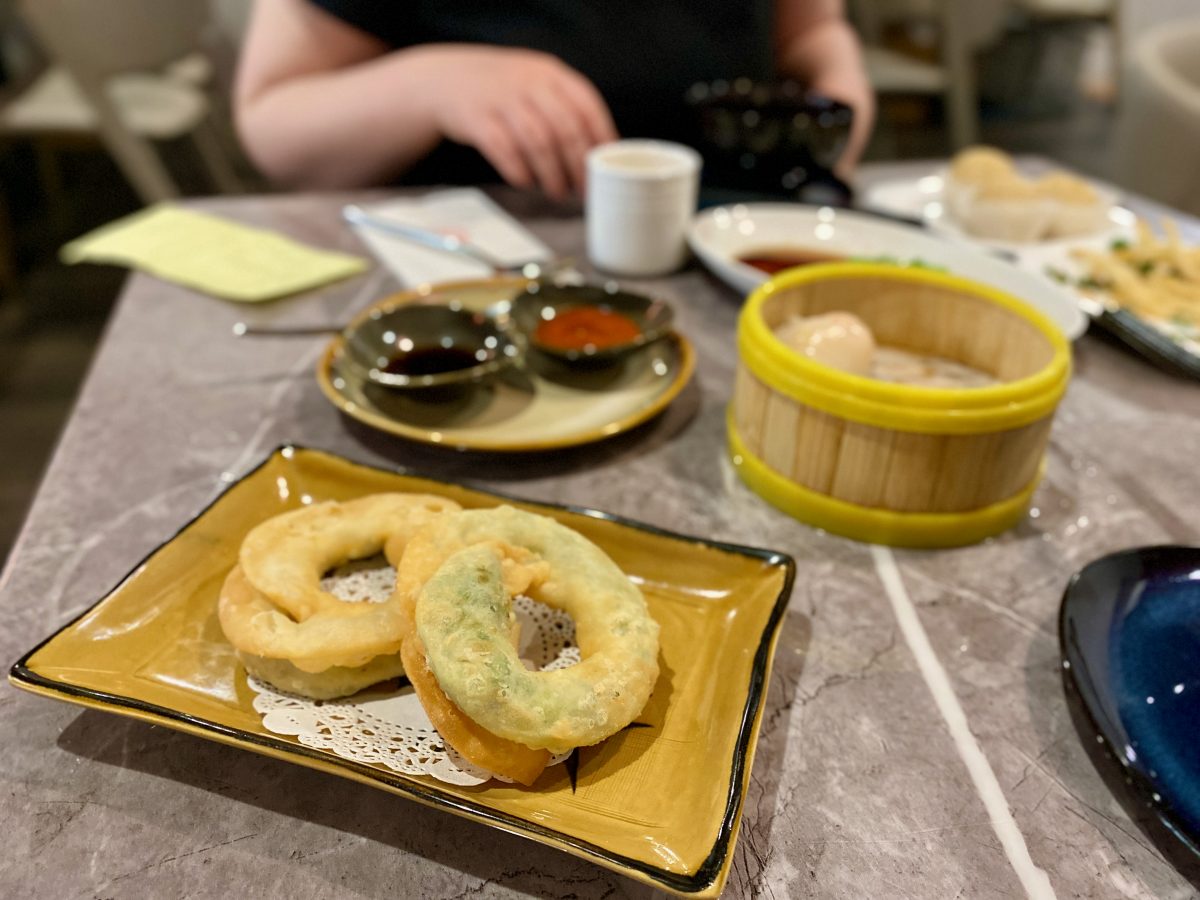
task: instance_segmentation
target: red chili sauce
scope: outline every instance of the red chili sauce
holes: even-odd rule
[[[533,334],[535,342],[549,348],[560,350],[582,350],[589,347],[601,349],[628,343],[636,339],[642,333],[639,325],[629,317],[604,307],[584,305],[559,310],[554,318],[540,322]]]
[[[738,261],[772,275],[791,268],[819,263],[840,261],[843,257],[822,252],[799,248],[774,248],[749,251],[739,256]]]

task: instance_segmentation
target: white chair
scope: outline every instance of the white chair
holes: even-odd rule
[[[209,14],[208,0],[19,0],[20,12],[55,62],[0,112],[0,130],[10,135],[98,136],[146,204],[179,196],[180,190],[154,148],[152,141],[189,138],[214,187],[222,193],[238,193],[242,187],[226,148],[211,126],[212,105],[202,85],[211,78],[211,70],[199,50]]]
[[[1146,32],[1169,22],[1186,21],[1200,16],[1200,4],[1195,0],[1114,0],[1116,8],[1115,13],[1120,39],[1126,48],[1132,49],[1138,37]]]
[[[1111,101],[1119,91],[1117,80],[1125,66],[1128,54],[1141,35],[1162,24],[1194,18],[1200,14],[1200,4],[1195,0],[1012,0],[1014,9],[1023,13],[1034,25],[1051,26],[1069,26],[1090,22],[1105,24],[1107,28],[1090,32],[1083,60],[1083,85],[1085,92],[1097,99]]]
[[[885,95],[913,94],[943,96],[946,106],[950,144],[957,149],[977,142],[979,126],[974,52],[1002,31],[1006,0],[973,0],[971,4],[958,0],[850,0],[851,15],[864,40],[864,59],[870,81],[878,94]],[[939,53],[936,61],[921,60],[884,46],[881,39],[886,24],[897,21],[919,21],[936,30]]]
[[[1188,22],[1177,22],[1155,28],[1138,37],[1127,50],[1114,147],[1114,177],[1121,185],[1193,214],[1200,214],[1200,163],[1196,160],[1200,141],[1200,16]]]

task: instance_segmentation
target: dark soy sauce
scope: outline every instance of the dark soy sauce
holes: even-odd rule
[[[473,367],[480,362],[472,351],[458,347],[445,347],[434,345],[425,347],[417,347],[410,351],[399,354],[391,359],[382,371],[389,374],[407,376],[420,376],[441,374]]]

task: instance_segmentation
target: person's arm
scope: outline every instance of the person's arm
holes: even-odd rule
[[[615,139],[616,133],[607,106],[587,79],[552,56],[531,51],[478,45],[425,45],[391,52],[382,42],[303,0],[259,0],[255,7],[238,72],[233,101],[239,132],[251,158],[269,177],[288,184],[321,187],[354,187],[386,182],[419,161],[445,137],[477,148],[510,184],[521,187],[536,185],[556,199],[583,185],[585,152],[596,144]]]
[[[855,117],[848,147],[838,166],[839,173],[851,171],[861,157],[873,127],[875,111],[875,96],[866,75],[858,38],[844,16],[844,0],[776,0],[776,45],[777,67],[781,73],[798,79],[815,91],[846,103],[854,109]]]

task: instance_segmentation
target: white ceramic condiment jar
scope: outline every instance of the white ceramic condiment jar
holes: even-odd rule
[[[650,140],[623,140],[594,148],[587,158],[588,174],[586,208],[588,258],[598,268],[617,275],[650,277],[667,274],[679,268],[687,258],[686,232],[697,205],[701,157],[694,149],[680,144]]]

